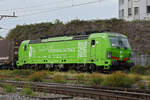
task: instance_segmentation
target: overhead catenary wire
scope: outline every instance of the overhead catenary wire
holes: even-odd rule
[[[83,3],[77,4],[72,5],[74,4],[68,6],[60,7],[52,9],[45,9],[47,10],[41,9],[44,11],[40,11],[32,13],[25,14],[21,15],[14,19],[11,19],[11,21],[15,21],[19,18],[28,17],[28,16],[32,16],[44,13],[48,13],[49,11],[49,13],[61,10],[69,8],[77,7],[86,5],[99,3],[100,2],[105,0],[98,0],[96,1],[87,2]]]
[[[25,13],[30,11],[30,12],[34,12],[34,11],[40,11],[40,10],[51,9],[50,7],[53,7],[56,6],[56,4],[54,5],[49,6],[50,4],[43,5],[45,8],[42,8],[42,6],[37,6],[37,7],[29,8],[29,9],[22,9],[22,10],[18,10],[18,11],[21,11]],[[65,2],[59,2],[57,4],[59,4],[59,3],[65,3]],[[66,0],[63,0],[63,1],[66,1]],[[67,1],[70,1],[70,0]],[[48,6],[48,7],[47,6]],[[40,8],[39,8],[40,7]],[[42,9],[41,8],[42,8]]]
[[[29,16],[33,16],[39,14],[45,13],[50,12],[48,13],[61,10],[65,9],[70,8],[81,6],[92,4],[94,4],[98,3],[102,1],[105,1],[103,0],[98,0],[96,1],[87,2],[76,4],[72,4],[67,6],[54,8],[55,9],[38,9],[38,11],[33,13],[29,13],[18,16],[15,20],[18,18],[23,17]],[[43,10],[44,11],[39,11],[39,10]]]
[[[101,1],[104,1],[104,0],[90,1],[90,2],[79,3],[79,4],[71,4],[67,6],[64,6],[64,7],[57,7],[57,8],[53,8],[53,9],[40,9],[44,11],[38,11],[33,13],[23,14],[23,15],[18,16],[16,19],[13,19],[14,20],[18,19],[18,18],[23,18],[23,17],[33,16],[33,15],[42,14],[42,13],[48,13],[48,12],[50,13],[56,11],[64,10],[64,9],[73,8],[73,7],[79,7],[79,6],[90,5],[90,4],[96,4],[96,3],[100,3]],[[64,0],[63,0],[64,1]],[[12,20],[12,19],[11,20]]]
[[[67,9],[67,8],[72,8],[72,7],[82,6],[82,5],[94,4],[94,3],[97,3],[105,0],[97,0],[97,1],[85,2],[85,3],[80,3],[80,4],[72,4],[72,5],[64,6],[64,7],[57,7],[57,8],[53,8],[53,9],[46,8],[46,9],[33,9],[33,10],[32,9],[28,11],[33,12],[33,13],[26,13],[26,14],[21,15],[20,17],[25,16],[27,15],[28,16],[32,15],[32,14],[36,14],[37,15],[39,13],[40,14],[40,13],[46,13],[46,12],[54,12],[54,11],[59,11],[59,10]],[[27,10],[27,8],[35,8],[32,6],[31,7],[18,8],[18,9],[26,9]],[[53,3],[59,2],[60,3],[60,0],[59,1],[53,2]],[[61,2],[67,1],[66,0],[63,0]],[[73,0],[68,0],[73,2]],[[38,7],[39,5],[36,5]],[[40,10],[42,10],[41,12]],[[52,2],[51,2],[52,3]],[[0,10],[1,11],[1,10]],[[24,12],[25,12],[25,11]],[[37,11],[37,12],[36,12]]]
[[[98,3],[102,1],[105,1],[103,0],[96,0],[98,1],[85,2],[86,3],[74,4],[62,7],[60,7],[52,9],[45,9],[47,10],[43,9],[39,9],[44,11],[38,11],[33,13],[25,14],[18,17],[32,16],[43,13],[52,12],[61,10],[69,8],[77,7],[85,5],[94,4]]]
[[[63,3],[67,1],[67,0],[58,0],[58,1],[46,3],[34,5],[25,7],[16,8],[12,9],[8,9],[0,10],[1,11],[10,11],[17,10],[15,11],[20,10],[27,10],[29,9],[40,8],[38,7],[42,8],[40,7],[45,6],[54,4],[58,3],[56,4],[61,3]],[[69,1],[71,0],[68,0]]]

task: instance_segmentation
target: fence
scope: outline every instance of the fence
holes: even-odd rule
[[[150,55],[142,55],[138,56],[134,56],[133,58],[130,59],[137,65],[146,66],[150,66]]]

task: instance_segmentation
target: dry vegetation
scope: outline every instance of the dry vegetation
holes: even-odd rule
[[[141,75],[136,73],[129,73],[127,74],[123,72],[115,72],[111,74],[93,73],[92,74],[88,73],[79,73],[75,71],[64,72],[60,72],[54,71],[55,72],[47,71],[41,71],[37,72],[32,70],[21,70],[23,71],[17,70],[0,70],[0,76],[3,76],[1,77],[0,78],[2,80],[7,80],[24,81],[41,82],[50,82],[66,84],[80,84],[92,86],[97,86],[114,87],[125,87],[132,88],[149,89],[150,87],[150,78],[149,74],[145,75]],[[23,74],[26,72],[28,72],[28,74]],[[13,75],[13,77],[10,77],[10,75]],[[16,75],[16,76],[14,75],[15,73]],[[19,73],[16,73],[17,72]]]

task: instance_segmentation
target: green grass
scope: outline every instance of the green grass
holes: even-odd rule
[[[35,92],[30,88],[28,87],[24,88],[23,88],[21,92],[22,95],[29,96],[36,96]]]
[[[13,86],[10,84],[4,84],[3,86],[4,92],[9,93],[16,93],[16,89],[17,90],[15,86]]]

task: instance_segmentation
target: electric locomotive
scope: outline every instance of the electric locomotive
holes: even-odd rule
[[[132,51],[130,44],[129,44],[127,36],[123,35],[123,34],[107,32],[102,32],[104,33],[93,33],[89,35],[68,36],[56,37],[51,37],[43,38],[36,40],[26,40],[22,42],[19,49],[18,56],[17,66],[20,67],[27,66],[40,68],[59,69],[66,70],[71,69],[87,71],[100,71],[109,70],[126,69],[130,69],[133,65],[132,61],[130,60]]]

